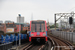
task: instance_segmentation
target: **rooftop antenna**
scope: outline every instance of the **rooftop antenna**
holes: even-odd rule
[[[31,20],[33,20],[33,12],[31,15]]]

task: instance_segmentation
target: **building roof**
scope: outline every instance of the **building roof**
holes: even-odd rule
[[[24,23],[15,23],[16,25],[21,24],[26,24]]]
[[[16,27],[16,25],[14,24],[6,24],[6,27]]]
[[[29,25],[28,23],[15,23],[13,24],[18,24]]]

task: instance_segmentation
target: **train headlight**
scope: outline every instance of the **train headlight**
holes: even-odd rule
[[[31,34],[31,36],[34,36],[34,34]]]
[[[43,34],[43,36],[46,36],[46,34]]]

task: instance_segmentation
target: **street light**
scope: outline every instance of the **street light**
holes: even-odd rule
[[[20,36],[21,35],[20,30],[20,22],[21,14],[19,14],[19,47],[21,45],[21,41]]]

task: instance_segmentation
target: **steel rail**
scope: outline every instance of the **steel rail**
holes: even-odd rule
[[[54,39],[54,41],[56,41],[57,43],[60,44],[62,47],[64,44],[65,46],[69,46],[68,50],[75,50],[74,46],[70,43],[66,41],[56,37],[52,35],[49,35],[51,38]],[[58,41],[60,41],[58,42]],[[61,42],[59,43],[59,42]],[[55,39],[56,39],[56,40]],[[73,46],[73,47],[72,46]],[[61,50],[61,49],[60,49]]]

